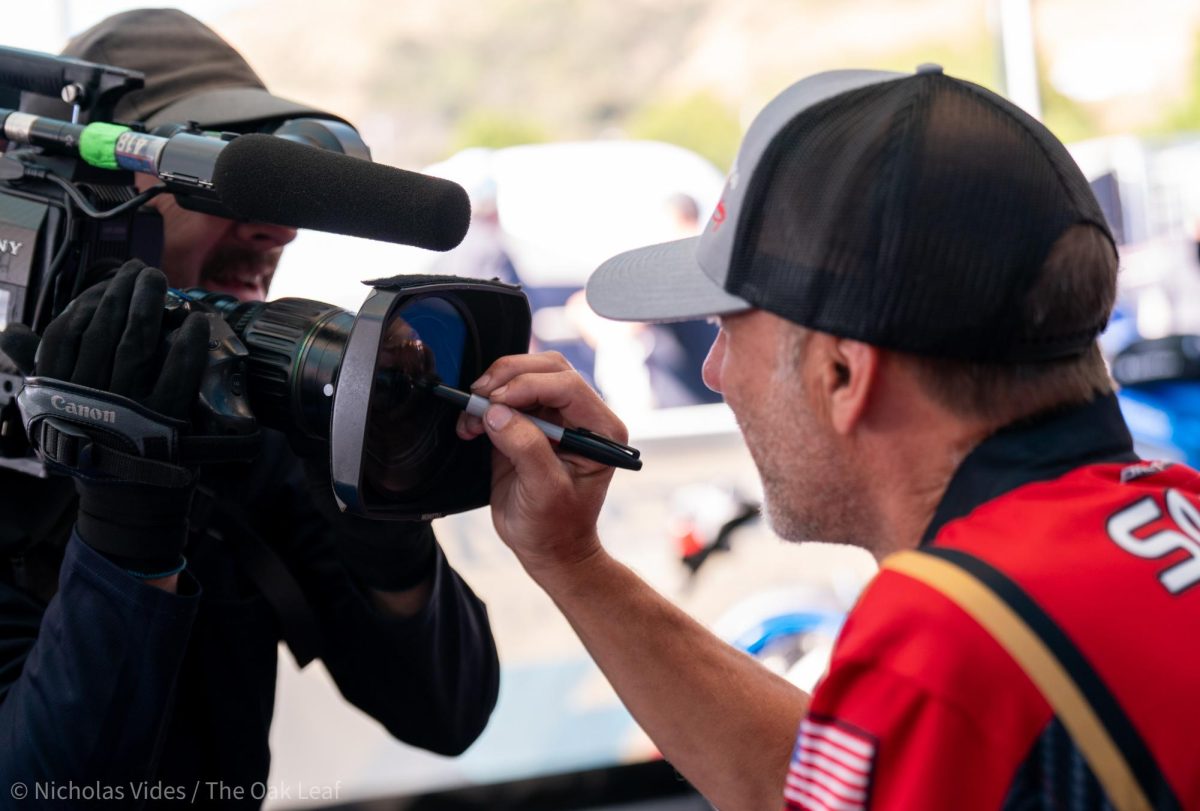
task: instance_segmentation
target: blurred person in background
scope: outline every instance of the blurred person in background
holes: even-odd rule
[[[497,699],[498,662],[485,607],[448,564],[428,523],[373,522],[340,513],[332,498],[326,445],[290,448],[283,434],[267,429],[254,462],[211,464],[197,471],[163,463],[162,481],[41,478],[0,471],[0,774],[8,783],[93,785],[126,808],[140,806],[151,788],[192,791],[222,807],[259,806],[270,763],[268,734],[274,708],[278,643],[285,637],[301,665],[319,655],[346,699],[407,743],[446,755],[461,753],[481,732]],[[252,301],[265,297],[282,250],[296,233],[289,227],[229,220],[184,210],[168,193],[153,199],[164,224],[163,272],[130,261],[109,280],[88,290],[45,330],[35,364],[31,349],[6,332],[6,359],[21,370],[131,397],[157,413],[186,420],[195,401],[208,343],[207,321],[195,313],[173,331],[163,322],[165,287],[202,287]],[[236,132],[271,131],[285,119],[333,116],[271,94],[241,56],[202,23],[176,10],[139,10],[113,16],[72,40],[65,55],[145,72],[146,86],[123,97],[114,117],[149,124],[195,121],[205,128]],[[32,111],[61,118],[71,114],[57,102],[30,100]],[[138,176],[143,189],[155,180]]]
[[[468,190],[471,202],[471,223],[466,235],[456,248],[436,258],[431,267],[432,273],[488,280],[496,280],[510,284],[519,284],[520,280],[515,267],[504,245],[504,234],[500,222],[497,195],[497,186],[493,178],[487,177],[473,184]]]
[[[705,357],[717,333],[717,327],[706,320],[688,320],[649,325],[652,347],[646,360],[656,407],[663,408],[720,402],[720,395],[703,384],[700,373]],[[694,237],[703,230],[698,202],[688,194],[678,193],[668,199],[666,207],[679,238]]]
[[[624,323],[600,317],[588,307],[583,290],[570,296],[565,306],[566,315],[595,354],[594,373],[597,386],[613,410],[629,414],[647,410],[719,402],[721,396],[704,386],[700,378],[700,370],[717,330],[714,325],[705,320],[690,320],[659,324]],[[680,238],[693,237],[701,231],[699,205],[693,197],[683,192],[671,195],[663,204],[663,213],[670,224],[668,231]]]
[[[625,427],[558,355],[501,358],[473,386],[493,402],[483,419],[464,415],[458,427],[464,440],[486,433],[496,448],[491,512],[500,536],[563,613],[633,714],[669,761],[722,811],[906,809],[1200,809],[1200,773],[1191,740],[1200,712],[1192,694],[1200,657],[1187,629],[1200,627],[1200,475],[1184,466],[1137,459],[1096,342],[1115,297],[1117,258],[1109,228],[1079,169],[1048,129],[999,96],[926,65],[913,75],[841,70],[804,79],[773,99],[750,127],[715,213],[700,237],[623,253],[604,264],[589,281],[588,300],[600,315],[643,322],[715,316],[721,327],[704,367],[704,381],[725,396],[762,477],[769,521],[783,539],[863,546],[883,564],[842,629],[829,670],[811,697],[714,636],[606,552],[596,525],[613,469],[556,450],[519,411],[529,410],[624,441]]]

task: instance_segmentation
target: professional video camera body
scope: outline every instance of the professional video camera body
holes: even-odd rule
[[[183,121],[147,130],[136,122],[115,124],[108,121],[118,99],[144,83],[138,72],[17,49],[0,48],[0,99],[14,98],[17,91],[57,97],[75,106],[72,121],[62,121],[0,107],[0,145],[9,148],[0,159],[0,327],[20,322],[38,334],[84,290],[133,256],[154,266],[162,252],[162,222],[147,202],[158,193],[173,193],[181,207],[225,217],[334,232],[446,251],[459,243],[470,222],[466,192],[448,181],[371,163],[369,152],[353,128],[339,121],[307,118],[286,121],[270,134],[212,133]],[[358,314],[302,298],[242,303],[230,296],[198,290],[170,291],[163,317],[179,309],[207,312],[212,333],[209,364],[196,408],[196,421],[208,435],[252,436],[260,423],[307,441],[328,442],[333,492],[342,508],[371,518],[427,518],[481,506],[488,501],[491,454],[486,439],[463,443],[453,431],[458,411],[412,383],[434,376],[452,386],[468,383],[501,355],[528,351],[530,317],[528,303],[518,288],[500,283],[439,276],[397,276],[375,282]],[[45,466],[33,455],[25,429],[63,417],[19,373],[0,373],[0,466],[45,476]],[[138,193],[132,173],[154,175],[160,184]],[[147,438],[128,428],[133,448]]]

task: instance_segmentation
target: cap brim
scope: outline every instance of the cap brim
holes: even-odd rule
[[[589,305],[598,315],[615,320],[654,322],[667,322],[698,319],[747,310],[753,305],[730,294],[703,272],[696,259],[696,248],[701,238],[694,237],[623,252],[605,262],[589,277],[586,294]]]
[[[270,120],[306,117],[325,118],[346,121],[342,117],[274,95],[263,89],[251,87],[229,87],[198,93],[179,100],[152,114],[145,123],[152,127],[167,123],[183,123],[194,121],[202,127],[224,126],[229,127]]]

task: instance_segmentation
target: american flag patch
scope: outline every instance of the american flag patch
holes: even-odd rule
[[[787,811],[866,811],[877,744],[872,737],[840,722],[810,717],[802,721],[784,792]]]

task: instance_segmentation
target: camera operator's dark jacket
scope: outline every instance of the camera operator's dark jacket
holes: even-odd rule
[[[199,780],[246,788],[267,778],[269,764],[268,731],[273,712],[280,623],[234,559],[243,538],[215,512],[189,540],[187,571],[180,577],[178,595],[142,583],[72,535],[64,540],[75,512],[56,482],[15,481],[7,470],[0,481],[1,531],[17,530],[12,516],[42,509],[43,524],[58,524],[59,540],[40,543],[14,566],[0,564],[0,785],[35,784],[51,781],[125,788],[121,807],[137,807],[130,785],[194,786]],[[300,466],[279,434],[268,431],[263,453],[254,465],[237,468],[213,481],[221,502],[243,505],[245,518],[282,559],[302,589],[320,624],[322,659],[344,696],[405,742],[443,754],[459,754],[480,734],[494,705],[498,686],[498,663],[485,608],[438,551],[432,596],[428,607],[413,618],[393,618],[378,611],[337,559],[335,534],[311,503]],[[14,585],[15,578],[36,574],[39,567],[58,572],[57,594],[48,603]],[[44,491],[44,504],[14,502],[16,492]]]

